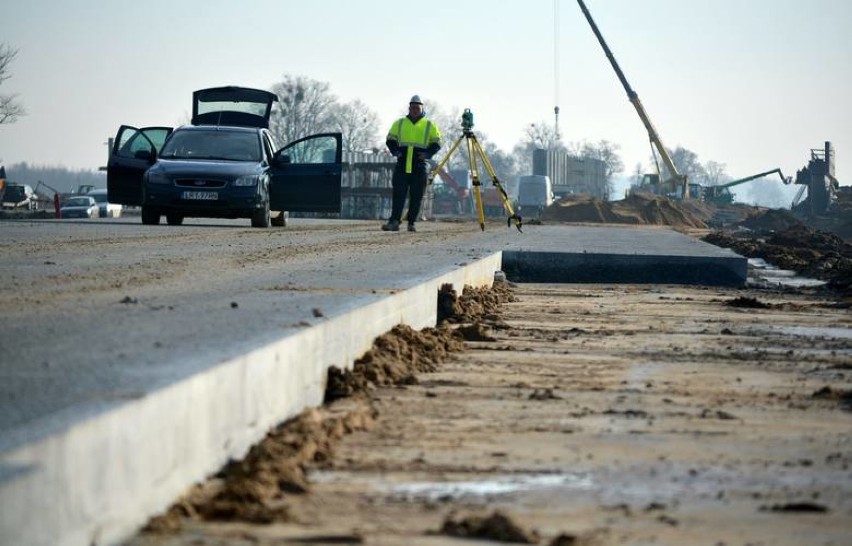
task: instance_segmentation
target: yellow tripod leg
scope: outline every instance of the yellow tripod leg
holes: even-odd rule
[[[481,229],[483,232],[485,229],[485,225],[484,212],[481,191],[481,182],[480,182],[475,151],[475,138],[466,137],[469,161],[471,173],[478,218]]]
[[[513,219],[517,229],[521,232],[522,221],[521,217],[515,213],[507,193],[499,181],[495,171],[482,147],[474,137],[473,147],[480,156],[485,167],[490,177],[492,182],[497,189],[503,203],[504,208],[509,214],[508,222],[510,225]]]
[[[435,178],[441,170],[448,162],[453,153],[455,152],[465,135],[461,135],[453,144],[449,151],[436,167],[432,170],[428,176],[427,184],[431,184]]]

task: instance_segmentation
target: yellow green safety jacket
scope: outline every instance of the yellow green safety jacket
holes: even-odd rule
[[[441,133],[437,126],[423,115],[417,119],[413,121],[407,116],[400,118],[393,123],[387,136],[386,144],[392,155],[398,157],[397,170],[404,168],[404,173],[421,172],[426,172],[426,159],[430,159],[441,147]],[[417,156],[422,154],[422,158]]]

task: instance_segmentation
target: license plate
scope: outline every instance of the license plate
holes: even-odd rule
[[[218,192],[202,191],[183,191],[182,198],[186,200],[218,200]]]

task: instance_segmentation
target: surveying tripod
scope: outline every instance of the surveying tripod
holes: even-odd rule
[[[485,222],[477,157],[480,159],[498,192],[502,200],[504,208],[509,214],[506,226],[510,226],[513,219],[519,232],[522,232],[522,218],[514,211],[508,196],[502,185],[499,181],[492,165],[472,130],[473,124],[473,115],[470,109],[465,109],[461,117],[462,133],[454,143],[447,154],[428,175],[428,184],[432,184],[435,177],[447,163],[460,144],[463,139],[466,141],[467,151],[478,218],[481,230],[485,231]]]

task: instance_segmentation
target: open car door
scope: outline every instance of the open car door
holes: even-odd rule
[[[308,136],[289,144],[275,153],[270,171],[270,209],[275,211],[340,213],[341,207],[342,157],[342,133],[324,133]]]
[[[195,125],[221,125],[268,128],[271,111],[273,102],[278,102],[278,96],[268,91],[234,86],[221,87],[198,90],[193,93],[193,113],[191,123]]]
[[[142,200],[142,177],[145,172],[155,161],[166,139],[173,130],[168,127],[149,127],[139,129],[131,126],[121,125],[114,140],[107,167],[107,189],[109,202],[129,206],[141,206]]]

